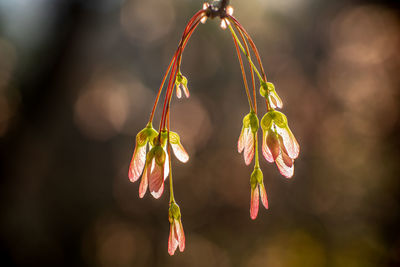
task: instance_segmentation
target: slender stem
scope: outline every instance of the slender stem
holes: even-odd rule
[[[253,95],[254,110],[257,115],[257,103],[255,85],[254,76],[254,72],[252,68],[250,61],[249,63],[250,69],[252,81]],[[251,54],[250,54],[248,46],[246,41],[244,37],[242,32],[240,30],[239,33],[243,42],[245,46],[246,52],[250,57],[251,59]]]
[[[172,165],[171,160],[172,162],[171,154],[170,135],[170,114],[168,111],[167,116],[167,150],[169,161],[169,176],[170,194],[170,203],[174,203],[175,202],[173,188],[172,168]]]
[[[240,28],[238,29],[245,35],[249,42],[255,55],[263,75],[263,81],[267,83],[267,79],[265,73],[257,47],[256,48],[255,44],[250,36],[244,28],[238,21],[236,18],[230,15],[228,15],[228,18],[232,21],[233,21],[236,28]]]
[[[234,22],[235,28],[240,32],[244,34],[249,42],[255,55],[261,70],[263,77],[263,79],[261,79],[259,74],[257,74],[259,78],[265,82],[267,82],[267,79],[265,73],[258,50],[255,44],[250,36],[244,28],[238,21],[237,19],[232,16],[228,15],[229,19]],[[267,111],[269,111],[273,109],[269,103],[267,98],[265,100],[267,108]],[[254,68],[254,65],[251,61],[251,63]]]
[[[170,79],[169,84],[167,88],[166,96],[165,100],[169,102],[166,107],[164,102],[164,108],[166,108],[166,112],[164,122],[164,124],[166,120],[167,128],[167,151],[169,159],[169,174],[170,196],[170,204],[175,202],[173,189],[172,166],[171,148],[170,141],[170,103],[172,98],[173,84],[171,88],[170,85],[171,79],[173,76],[175,81],[177,73],[180,68],[181,58],[183,51],[188,41],[195,29],[198,25],[203,15],[197,15],[202,13],[204,11],[199,11],[190,21],[186,27],[180,43],[176,52],[174,56],[174,65],[172,71],[170,75]],[[191,23],[196,20],[194,18],[200,17],[195,23]],[[190,24],[192,24],[190,29],[187,31]],[[175,63],[177,63],[176,69],[175,67]],[[161,128],[161,123],[160,126]],[[164,127],[165,129],[165,124]]]
[[[254,133],[255,141],[254,147],[255,151],[255,165],[256,169],[258,167],[259,169],[259,161],[258,146],[258,134],[256,133]]]
[[[203,15],[201,15],[196,22],[193,23],[193,24],[187,33],[186,36],[182,36],[182,39],[179,45],[175,55],[176,55],[175,61],[171,72],[164,104],[162,119],[160,125],[160,130],[165,127],[165,121],[166,112],[168,112],[174,86],[174,83],[171,82],[176,80],[176,76],[179,70],[180,66],[181,57],[184,49],[190,37],[198,25]]]
[[[252,61],[250,57],[246,52],[237,36],[230,24],[228,24],[228,25],[230,29],[233,34],[234,37],[239,45],[240,48],[247,58],[251,65],[258,77],[259,77],[260,81],[264,80],[263,79],[258,70]]]
[[[165,128],[165,122],[167,106],[167,103],[172,80],[173,76],[175,79],[176,73],[176,71],[177,57],[180,51],[180,49],[178,49],[178,50],[174,57],[175,58],[174,61],[170,75],[167,88],[166,94],[164,102],[162,115],[159,128],[160,133],[162,129]],[[162,135],[159,135],[159,139],[161,136]]]
[[[238,40],[236,35],[231,26],[228,24],[231,31],[232,38],[233,38],[236,50],[240,65],[244,84],[246,93],[251,111],[254,111],[254,107],[252,102],[247,82],[246,75],[244,69],[243,62],[240,53],[238,45]]]
[[[165,127],[165,117],[167,105],[167,104],[169,100],[171,94],[172,96],[172,91],[174,83],[172,83],[172,78],[173,78],[175,82],[177,71],[179,68],[181,56],[182,52],[186,45],[189,39],[196,27],[197,27],[202,16],[202,14],[198,12],[200,15],[195,15],[198,20],[193,25],[192,20],[187,24],[192,24],[188,32],[186,29],[189,25],[186,27],[183,35],[176,51],[173,57],[174,61],[167,88],[166,96],[165,97],[162,115],[160,125],[160,130]],[[176,64],[178,64],[178,68],[176,68]],[[201,15],[200,20],[199,17]]]
[[[152,111],[150,115],[149,124],[151,124],[153,120],[156,108],[166,79],[173,63],[175,59],[176,55],[171,59],[171,60],[167,69],[166,73],[165,73],[158,91],[155,102],[153,106]],[[184,39],[184,37],[187,33],[189,26],[191,26],[194,20],[204,13],[204,10],[199,10],[189,21],[183,33],[182,39]]]
[[[167,69],[166,73],[165,73],[159,89],[157,94],[155,102],[153,106],[149,121],[149,123],[152,123],[154,116],[155,110],[159,100],[162,90],[163,87],[166,79],[173,63],[175,58],[175,55],[171,60]]]

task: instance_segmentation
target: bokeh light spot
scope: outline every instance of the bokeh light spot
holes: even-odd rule
[[[118,83],[112,80],[105,80],[100,78],[91,84],[88,89],[87,89],[80,94],[75,104],[75,122],[81,132],[85,134],[87,137],[99,140],[106,140],[116,135],[122,130],[128,114],[129,102],[127,93],[125,88]]]
[[[128,0],[122,5],[121,16],[121,23],[124,30],[129,37],[134,41],[138,41],[145,45],[158,40],[165,36],[171,30],[175,20],[175,13],[172,5],[170,1],[159,1],[155,0],[137,1]]]

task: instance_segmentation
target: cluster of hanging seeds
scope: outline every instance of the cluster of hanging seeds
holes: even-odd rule
[[[161,83],[148,123],[136,136],[136,144],[129,170],[129,180],[135,182],[142,176],[139,188],[139,197],[143,198],[148,188],[154,198],[159,198],[164,190],[164,180],[169,177],[170,194],[169,207],[169,214],[170,230],[168,244],[168,251],[170,255],[174,254],[178,246],[181,252],[185,247],[185,237],[181,220],[181,214],[180,209],[174,198],[171,164],[171,147],[177,159],[185,163],[190,159],[180,140],[178,133],[170,131],[170,104],[174,89],[178,98],[182,97],[182,92],[189,98],[189,91],[187,85],[188,80],[180,71],[182,54],[192,34],[200,22],[205,23],[208,18],[220,17],[222,29],[229,29],[233,39],[241,69],[245,89],[249,104],[250,111],[243,119],[243,125],[238,142],[238,152],[243,153],[245,164],[249,165],[254,159],[254,169],[250,177],[251,192],[250,211],[250,218],[255,219],[258,213],[260,197],[264,208],[268,209],[268,200],[259,163],[258,142],[258,132],[260,124],[262,129],[262,154],[268,162],[275,162],[281,174],[287,178],[292,177],[294,172],[294,160],[299,156],[299,145],[288,126],[287,118],[283,113],[275,110],[282,107],[282,102],[275,89],[274,85],[267,81],[263,66],[257,49],[252,39],[244,28],[233,15],[233,9],[229,4],[229,0],[215,0],[210,3],[204,3],[203,8],[192,17],[187,24],[177,49],[169,65]],[[165,98],[158,132],[153,127],[153,120],[155,111],[167,78]],[[257,113],[256,85],[254,72],[259,79],[260,93],[265,99],[266,111],[260,122]],[[250,68],[252,92],[249,88],[240,49],[247,59]],[[251,52],[255,56],[259,69],[256,66],[252,59]]]

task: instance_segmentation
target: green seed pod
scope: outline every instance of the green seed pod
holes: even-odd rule
[[[260,91],[260,95],[266,98],[268,97],[268,93],[267,89],[263,86],[260,86],[259,93]]]
[[[148,141],[148,137],[147,128],[146,128],[142,130],[137,134],[136,139],[137,145],[138,147],[142,147],[142,146],[146,145],[147,141]]]
[[[251,112],[249,117],[251,130],[254,134],[255,133],[258,131],[259,125],[259,121],[257,115],[253,112]]]
[[[268,98],[268,95],[272,93],[273,92],[275,92],[275,87],[272,83],[268,82],[263,82],[262,80],[260,88],[260,95],[266,98]]]
[[[253,172],[252,172],[250,180],[251,188],[253,189],[259,184],[263,183],[263,174],[260,168],[256,167],[255,167]]]
[[[185,86],[187,86],[188,81],[186,77],[185,76],[181,76],[182,78],[181,79],[181,83]]]
[[[171,132],[170,130],[170,136],[169,134],[170,139],[170,143],[173,144],[178,144],[180,142],[180,138],[178,134],[174,132]]]
[[[147,137],[152,147],[153,145],[154,147],[154,139],[158,136],[158,132],[150,125],[151,126],[147,126],[145,129]]]
[[[176,80],[175,83],[177,84],[182,83],[182,79],[183,77],[180,71],[179,71],[176,76]]]
[[[181,217],[180,209],[178,205],[174,202],[172,202],[171,204],[170,202],[169,212],[169,216],[170,218],[179,220]]]
[[[287,126],[287,119],[285,115],[281,112],[277,111],[269,111],[272,112],[273,120],[276,125],[281,128],[286,128]]]
[[[268,82],[267,83],[266,82],[267,86],[269,92],[275,91],[275,87],[273,83]]]
[[[263,117],[261,121],[261,126],[264,132],[269,130],[271,128],[273,119],[273,115],[270,110],[270,112],[267,112]]]
[[[166,158],[166,154],[164,150],[161,146],[155,146],[152,150],[154,149],[154,155],[156,163],[157,164],[160,166],[165,164],[164,163]]]
[[[243,119],[243,126],[244,128],[248,128],[250,125],[250,113],[246,115]]]

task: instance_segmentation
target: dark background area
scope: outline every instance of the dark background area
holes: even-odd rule
[[[172,100],[171,128],[178,133],[190,156],[188,164],[173,161],[175,196],[180,206],[186,237],[186,250],[171,257],[167,254],[168,224],[168,189],[158,201],[148,194],[141,200],[138,196],[139,183],[130,184],[127,174],[137,132],[146,125],[159,84],[187,21],[202,5],[202,1],[116,0],[87,1],[83,0],[1,0],[0,5],[0,251],[2,266],[291,266],[400,266],[400,135],[399,131],[400,37],[399,1],[252,0],[231,2],[235,9],[234,15],[252,36],[260,52],[268,78],[274,83],[284,103],[282,111],[288,116],[289,124],[301,146],[300,156],[295,163],[295,176],[289,180],[280,175],[275,165],[260,159],[270,206],[268,211],[261,208],[255,222],[249,218],[251,167],[246,167],[236,147],[243,117],[249,110],[230,33],[219,28],[219,20],[209,20],[196,30],[184,53],[182,71],[189,78],[190,99]],[[159,107],[155,124],[160,120]],[[266,112],[262,106],[259,118]]]

